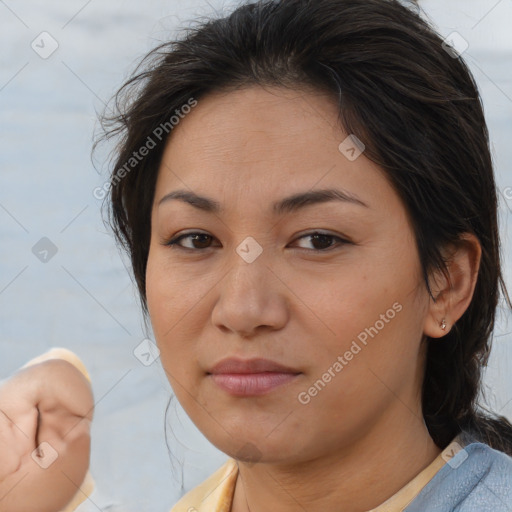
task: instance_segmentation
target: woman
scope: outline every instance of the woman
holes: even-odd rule
[[[184,497],[172,510],[229,510],[236,512],[268,510],[510,510],[512,499],[512,425],[503,417],[486,416],[477,404],[481,371],[487,360],[500,283],[510,306],[500,267],[496,193],[486,126],[476,85],[463,60],[419,16],[394,0],[285,0],[242,5],[231,16],[203,23],[178,41],[162,45],[150,54],[147,67],[121,88],[109,135],[122,135],[111,177],[109,212],[112,228],[130,256],[144,311],[149,314],[165,371],[181,405],[206,437],[231,458],[210,480]]]
[[[109,222],[130,257],[144,312],[149,316],[164,368],[178,400],[201,432],[230,458],[215,474],[183,497],[171,511],[243,512],[316,510],[371,511],[509,511],[512,506],[512,426],[504,417],[483,411],[478,404],[482,370],[488,359],[500,284],[508,305],[512,306],[501,274],[496,192],[486,126],[477,88],[466,65],[419,16],[394,0],[267,0],[240,6],[232,15],[199,25],[180,40],[163,45],[151,52],[145,65],[117,94],[118,112],[107,121],[107,137],[119,136],[109,189]]]

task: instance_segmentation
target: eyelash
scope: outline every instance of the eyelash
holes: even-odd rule
[[[198,235],[202,235],[214,238],[206,233],[198,232],[193,232],[189,233],[183,234],[163,242],[163,245],[168,246],[174,249],[175,248],[186,251],[199,252],[206,251],[212,247],[197,249],[186,247],[179,245],[179,242],[184,239]],[[338,246],[342,245],[351,244],[352,242],[335,235],[328,233],[324,233],[315,231],[303,235],[295,240],[297,240],[318,235],[338,240]],[[307,251],[320,252],[326,252],[335,249],[336,245],[323,249],[309,249],[299,248]]]

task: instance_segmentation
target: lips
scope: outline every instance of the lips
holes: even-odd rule
[[[302,372],[294,369],[273,361],[267,359],[257,358],[245,360],[234,358],[227,358],[218,363],[210,370],[206,373],[217,374],[252,374],[268,372],[298,374]]]
[[[240,397],[263,395],[279,387],[296,379],[302,373],[297,370],[273,361],[259,358],[247,360],[243,360],[235,358],[227,358],[216,364],[208,373],[208,375],[218,387],[232,395]]]

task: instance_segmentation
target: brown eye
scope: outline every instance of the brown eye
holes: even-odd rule
[[[204,250],[210,248],[210,244],[214,237],[205,233],[198,232],[194,232],[181,235],[163,243],[163,245],[179,248],[185,250],[196,251]],[[306,238],[310,238],[313,246],[311,250],[303,247],[301,248],[318,252],[325,252],[337,246],[352,243],[338,236],[326,233],[314,232],[302,236],[298,240]],[[188,247],[182,244],[182,240],[190,240]]]
[[[170,240],[163,245],[170,246],[176,246],[180,248],[193,250],[196,249],[207,249],[209,243],[213,238],[212,236],[204,233],[190,233],[181,235]],[[192,247],[182,246],[181,241],[186,239],[190,239]]]
[[[341,245],[346,244],[351,242],[345,240],[338,236],[326,233],[313,232],[305,235],[299,238],[298,240],[305,238],[310,238],[313,246],[312,250],[317,251],[325,251],[331,249],[337,245]]]

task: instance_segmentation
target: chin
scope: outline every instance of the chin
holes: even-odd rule
[[[223,442],[215,444],[216,447],[230,457],[249,466],[258,463],[289,463],[295,460],[302,458],[304,454],[300,444],[290,436],[285,436],[291,441],[290,445],[286,444],[285,440],[278,438],[271,440],[263,434],[258,441],[258,436],[247,437],[243,439],[224,439]]]

